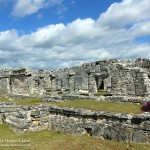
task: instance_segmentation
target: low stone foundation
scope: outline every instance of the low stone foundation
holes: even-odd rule
[[[100,137],[106,139],[111,139],[119,141],[124,141],[140,143],[150,143],[150,113],[136,114],[113,113],[107,112],[93,112],[89,110],[83,109],[62,108],[54,106],[45,106],[41,105],[37,106],[23,106],[15,105],[11,103],[0,103],[0,123],[6,123],[10,125],[12,129],[18,132],[35,131],[46,129],[53,129],[57,131],[62,131],[66,133],[75,134],[88,134],[91,136],[95,136]]]
[[[66,95],[64,96],[50,96],[44,97],[42,101],[45,102],[62,102],[67,101],[80,99],[83,100],[100,100],[114,102],[130,103],[137,104],[143,104],[149,102],[150,100],[149,100],[150,98],[142,97],[136,97],[120,96],[93,96],[77,95]]]

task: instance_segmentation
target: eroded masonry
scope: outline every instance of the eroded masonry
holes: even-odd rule
[[[150,60],[146,59],[137,59],[135,60],[128,60],[120,61],[116,60],[96,61],[98,62],[84,64],[81,66],[54,71],[40,70],[32,70],[24,68],[18,69],[5,69],[1,70],[0,75],[0,94],[28,95],[31,96],[55,95],[62,93],[95,95],[99,90],[104,90],[109,92],[113,95],[131,96],[150,97]]]
[[[135,60],[131,60],[119,61],[115,60],[99,61],[92,63],[84,64],[81,66],[55,71],[37,70],[23,69],[25,68],[17,69],[3,69],[0,73],[0,97],[8,96],[10,101],[19,97],[41,97],[43,102],[47,102],[51,101],[56,102],[76,99],[93,100],[100,100],[142,104],[149,101],[150,93],[150,60],[146,59],[137,59]],[[55,106],[47,106],[43,104],[30,106],[23,106],[14,104],[10,102],[0,102],[0,124],[6,123],[10,125],[12,129],[18,132],[35,131],[45,129],[53,129],[57,131],[62,131],[66,133],[79,134],[88,134],[91,136],[97,136],[106,139],[111,139],[121,141],[144,143],[150,143],[150,112],[139,114],[118,113],[112,112],[96,112],[84,109],[63,108]],[[95,95],[100,93],[98,92],[107,93],[106,95]]]

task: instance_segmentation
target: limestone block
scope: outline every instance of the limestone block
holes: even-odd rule
[[[8,116],[10,117],[6,118],[6,122],[10,124],[8,125],[10,125],[16,128],[23,129],[29,128],[30,124],[30,121],[28,121],[25,119],[17,118],[13,116]]]
[[[87,89],[80,89],[79,92],[79,94],[84,95],[89,95],[89,90]]]
[[[142,131],[138,130],[140,131],[136,130],[138,131],[134,131],[133,136],[133,142],[140,143],[149,143],[149,139],[150,140],[147,132]]]
[[[40,111],[35,110],[30,112],[32,113],[30,114],[31,116],[32,117],[36,118],[34,117],[39,118],[40,116]]]
[[[3,124],[3,114],[0,114],[0,124]]]

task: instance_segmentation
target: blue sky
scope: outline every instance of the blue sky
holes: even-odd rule
[[[0,30],[16,29],[21,32],[29,33],[35,31],[36,31],[37,28],[52,24],[56,24],[61,23],[65,24],[65,25],[77,19],[78,18],[84,19],[89,18],[95,19],[95,20],[99,17],[100,13],[105,12],[112,3],[117,2],[121,2],[121,0],[108,0],[110,1],[102,0],[56,0],[56,3],[52,5],[50,4],[44,8],[42,8],[28,15],[24,13],[19,13],[17,10],[17,14],[13,15],[13,11],[17,0],[5,0],[0,0],[0,2],[3,7],[1,7],[0,14],[0,18],[1,22]],[[26,0],[29,1],[29,5],[34,4],[31,0]],[[45,0],[32,0],[34,1],[47,1]],[[19,1],[27,1],[25,0],[18,0]],[[20,17],[19,14],[23,14]],[[55,1],[55,0],[50,0],[51,3],[51,1]]]
[[[133,59],[141,57],[150,58],[150,9],[149,0],[0,0],[0,68],[7,67],[29,67],[35,69],[56,69],[74,66],[75,65],[79,65],[85,62],[89,62],[104,59]]]

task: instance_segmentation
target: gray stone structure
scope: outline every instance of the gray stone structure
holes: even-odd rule
[[[17,69],[4,69],[0,71],[0,94],[7,94],[35,96],[52,95],[56,95],[60,93],[68,93],[77,95],[85,91],[90,95],[94,95],[97,91],[102,90],[108,91],[114,95],[131,96],[150,97],[150,60],[146,59],[137,59],[135,60],[125,60],[121,61],[115,60],[107,60],[99,61],[91,63],[84,64],[81,66],[71,68],[67,68],[60,70],[55,71],[39,70],[33,70],[25,68]]]
[[[102,100],[129,103],[135,103],[142,104],[149,101],[150,93],[150,60],[146,59],[138,59],[134,60],[126,60],[122,61],[114,60],[107,60],[94,62],[71,68],[66,68],[62,70],[53,71],[43,70],[32,70],[27,68],[13,69],[4,69],[0,71],[0,96],[10,96],[15,99],[16,99],[18,95],[22,97],[43,97],[44,102],[52,101],[57,102],[76,99],[92,100]],[[46,106],[42,105],[36,106],[21,106],[10,103],[0,103],[0,124],[5,123],[9,124],[13,130],[21,132],[30,131],[35,131],[45,129],[53,129],[57,131],[62,131],[66,133],[79,134],[88,134],[92,136],[97,136],[106,139],[111,139],[120,141],[124,141],[142,143],[150,143],[150,113],[136,114],[131,114],[108,112],[93,112],[89,110],[82,109],[62,108],[54,106]],[[95,96],[93,95],[99,91],[107,91],[113,94],[113,96]]]
[[[83,109],[62,108],[54,106],[46,106],[42,105],[38,106],[19,106],[9,103],[0,103],[0,124],[5,123],[9,124],[11,128],[15,131],[20,132],[32,131],[36,131],[44,129],[54,129],[54,130],[72,134],[76,134],[80,135],[84,134],[88,134],[91,136],[95,136],[100,137],[106,139],[121,141],[141,143],[145,143],[150,144],[150,113],[138,114],[112,113],[114,112],[93,112],[89,110]]]

